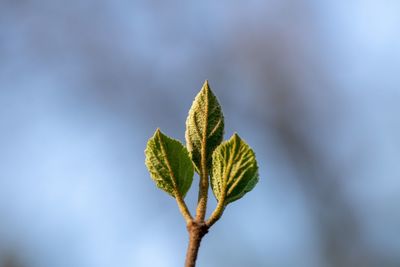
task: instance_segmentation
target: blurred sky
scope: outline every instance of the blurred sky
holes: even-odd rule
[[[185,225],[173,199],[155,187],[144,165],[144,150],[147,140],[158,126],[169,135],[184,141],[185,120],[193,99],[206,78],[219,99],[225,114],[226,140],[235,130],[255,149],[260,167],[260,182],[253,191],[227,208],[223,217],[203,240],[197,266],[352,267],[400,266],[400,74],[400,2],[395,0],[314,1],[310,0],[224,1],[183,2],[179,1],[113,1],[1,0],[0,9],[0,266],[11,266],[5,263],[10,256],[22,267],[113,267],[144,266],[171,267],[183,265],[187,242]],[[197,176],[186,200],[193,211],[197,191]],[[210,213],[216,202],[210,193]]]

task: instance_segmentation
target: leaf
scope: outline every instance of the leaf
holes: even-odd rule
[[[216,97],[211,90],[207,81],[206,80],[201,90],[196,97],[189,111],[189,114],[186,123],[186,132],[185,134],[188,150],[196,168],[197,173],[201,169],[202,153],[205,158],[207,167],[209,170],[211,167],[211,163],[212,153],[217,146],[222,142],[224,131],[224,119],[221,107]]]
[[[216,148],[212,156],[212,163],[211,186],[215,196],[218,201],[224,201],[226,205],[244,196],[245,194],[253,189],[259,180],[257,162],[255,156],[255,154],[248,144],[244,141],[235,133],[229,140],[224,142]]]
[[[177,140],[170,138],[162,133],[158,128],[153,136],[149,140],[145,152],[146,158],[145,163],[149,171],[152,178],[158,187],[174,197],[177,191],[183,199],[190,187],[192,182],[194,173],[193,164],[189,156],[187,149]]]

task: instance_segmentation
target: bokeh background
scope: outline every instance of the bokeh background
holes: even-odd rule
[[[260,167],[260,182],[253,191],[227,208],[223,217],[203,240],[197,266],[313,267],[400,267],[400,2],[396,0],[319,1],[315,0],[219,1],[117,1],[1,0],[0,9],[0,267],[128,267],[137,266],[174,267],[183,265],[187,242],[185,225],[173,199],[155,187],[144,165],[144,150],[147,140],[158,126],[169,135],[184,141],[185,120],[193,99],[206,78],[219,99],[225,114],[226,138],[236,131],[255,149]],[[192,211],[196,203],[197,176],[187,199]],[[211,193],[210,210],[216,205]]]

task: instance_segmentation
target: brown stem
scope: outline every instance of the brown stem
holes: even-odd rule
[[[201,241],[204,236],[208,231],[208,229],[207,225],[203,222],[192,221],[188,223],[187,227],[189,234],[189,243],[186,256],[185,267],[195,267],[198,253],[200,246]]]

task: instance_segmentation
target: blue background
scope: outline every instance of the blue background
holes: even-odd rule
[[[158,126],[169,135],[184,141],[185,120],[193,99],[207,78],[224,109],[227,139],[236,131],[255,149],[260,167],[260,182],[253,191],[227,208],[223,217],[203,240],[197,266],[350,267],[400,267],[400,27],[400,2],[395,0],[314,1],[308,0],[228,1],[114,1],[2,0],[0,4],[0,266],[51,267],[117,267],[145,266],[174,267],[183,265],[187,242],[185,225],[173,199],[155,187],[144,165],[144,150],[147,140]],[[197,176],[187,197],[188,206],[194,211],[197,192]],[[209,211],[216,205],[211,193]]]

